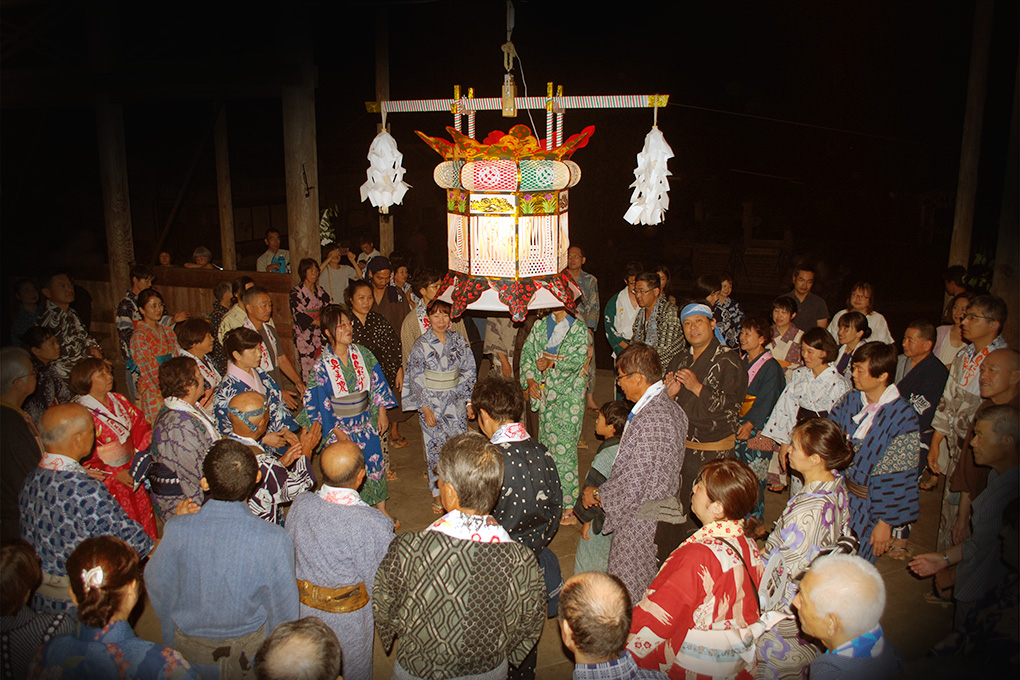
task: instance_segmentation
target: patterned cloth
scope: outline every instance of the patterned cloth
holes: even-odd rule
[[[130,518],[102,483],[89,477],[80,464],[69,458],[47,454],[40,466],[51,457],[60,459],[58,469],[37,468],[27,478],[19,496],[21,523],[21,536],[32,545],[40,559],[43,573],[61,577],[66,574],[66,559],[82,540],[90,537],[110,535],[123,539],[137,551],[142,559],[153,549],[153,541],[139,524]],[[37,611],[52,612],[66,611],[72,607],[70,600],[56,600],[36,593],[31,606]]]
[[[811,369],[804,367],[797,368],[781,394],[763,430],[763,434],[779,444],[789,444],[792,430],[796,424],[798,411],[804,409],[820,413],[828,413],[839,399],[851,388],[851,384],[830,364],[816,377]]]
[[[667,676],[657,671],[639,668],[636,664],[632,655],[625,649],[619,658],[605,662],[593,664],[576,664],[573,673],[573,680],[664,680]]]
[[[675,304],[667,299],[664,295],[660,295],[646,321],[646,312],[643,308],[638,310],[633,322],[631,342],[643,342],[655,348],[659,355],[661,363],[664,368],[670,363],[677,354],[687,347],[686,341]]]
[[[848,435],[856,450],[854,464],[844,473],[849,481],[867,487],[866,498],[850,495],[851,525],[860,542],[859,555],[873,563],[877,560],[870,543],[871,534],[880,519],[893,528],[916,521],[919,513],[919,503],[916,473],[920,445],[917,414],[907,401],[899,396],[880,407],[874,414],[866,434],[862,439],[856,432],[867,425],[868,419],[857,422],[853,419],[866,408],[867,402],[863,392],[852,390],[839,400],[828,416]],[[887,391],[896,389],[893,384]]]
[[[418,409],[421,430],[424,441],[428,485],[433,496],[439,496],[435,469],[438,464],[440,450],[451,437],[467,431],[467,419],[466,402],[470,397],[476,378],[476,369],[472,352],[467,340],[457,333],[448,329],[444,344],[430,328],[415,341],[407,362],[405,381],[408,385],[409,397],[403,404],[404,409]],[[428,387],[425,375],[426,371],[448,372],[458,370],[460,375],[455,386],[450,389],[440,390]],[[428,426],[423,410],[426,406],[432,410],[436,422],[435,426]]]
[[[44,645],[33,662],[29,675],[32,679],[91,680],[98,678],[164,678],[168,680],[191,680],[200,677],[180,654],[171,648],[138,638],[127,621],[115,621],[100,630],[79,623],[74,633],[55,638]]]
[[[334,503],[317,494],[303,493],[295,499],[287,516],[286,529],[294,540],[297,578],[325,588],[334,588],[364,583],[370,597],[373,593],[375,574],[394,536],[393,523],[378,510],[361,501],[356,491],[349,489],[334,489],[324,486],[323,490],[341,491],[354,504]],[[367,605],[353,612],[333,613],[316,609],[301,603],[300,616],[315,616],[323,620],[339,637],[343,654],[343,676],[345,680],[372,680],[374,634],[372,607]]]
[[[918,415],[921,445],[921,457],[918,465],[924,468],[933,432],[931,424],[938,403],[944,391],[949,372],[943,363],[933,354],[929,354],[915,366],[911,366],[911,360],[903,355],[899,356],[896,375],[896,383],[901,395],[911,403]]]
[[[283,525],[283,505],[288,504],[302,492],[311,488],[314,484],[309,467],[309,458],[301,454],[288,466],[284,466],[275,456],[265,452],[264,448],[255,440],[232,433],[228,437],[246,445],[254,450],[261,475],[260,480],[248,502],[249,509],[256,517],[278,525]]]
[[[605,512],[599,505],[584,509],[580,496],[574,506],[574,515],[582,522],[591,522],[588,539],[580,538],[576,549],[574,574],[586,571],[607,571],[610,551],[613,536],[603,534]],[[600,488],[612,473],[613,465],[619,450],[620,437],[612,437],[603,442],[596,453],[582,488],[589,486]]]
[[[774,358],[766,359],[751,378],[750,373],[756,363],[766,355],[761,355],[752,363],[745,355],[744,362],[748,370],[749,383],[741,410],[747,409],[746,413],[738,418],[738,428],[748,422],[753,425],[747,440],[736,440],[734,449],[736,457],[749,465],[759,479],[759,489],[758,500],[751,514],[760,521],[764,522],[764,491],[767,480],[767,474],[772,452],[752,449],[748,447],[748,442],[759,435],[785,387],[786,383],[782,368]]]
[[[889,330],[888,325],[884,316],[876,311],[873,311],[866,316],[870,330],[869,340],[873,342],[880,342],[885,344],[889,344],[895,342]],[[838,322],[840,318],[852,310],[842,309],[835,313],[828,325],[827,330],[836,342],[839,343],[838,336]]]
[[[153,326],[143,322],[137,325],[131,339],[130,352],[138,370],[139,405],[147,420],[152,423],[158,413],[163,400],[159,387],[158,371],[161,364],[176,354],[178,347],[175,337],[162,325]]]
[[[415,677],[430,680],[459,677],[488,671],[505,661],[519,666],[538,641],[545,619],[545,590],[537,561],[531,551],[516,542],[488,543],[457,539],[438,531],[407,532],[394,539],[376,574],[372,602],[377,632],[388,654],[399,637],[395,661]]]
[[[353,342],[363,346],[368,349],[377,361],[390,388],[396,384],[397,373],[402,366],[401,357],[400,343],[395,332],[382,315],[374,311],[369,311],[364,323],[356,317],[352,317],[353,331]]]
[[[515,541],[530,549],[536,556],[551,543],[558,529],[563,509],[562,494],[555,459],[542,444],[530,438],[519,423],[502,426],[493,436],[492,441],[503,452],[504,474],[502,489],[492,515]],[[524,436],[508,437],[504,434],[515,425]]]
[[[200,483],[204,458],[214,442],[220,438],[218,432],[213,436],[203,422],[209,418],[196,407],[188,411],[182,410],[164,409],[157,418],[152,434],[153,464],[166,467],[168,473],[178,480],[179,494],[165,495],[153,492],[153,498],[163,517],[170,517],[180,500],[189,499],[201,505],[204,498]]]
[[[384,473],[382,453],[378,429],[379,410],[396,406],[396,400],[373,353],[359,345],[350,345],[348,349],[348,363],[336,362],[341,368],[345,383],[348,387],[346,392],[337,393],[330,379],[330,365],[336,357],[331,347],[326,344],[310,375],[304,395],[304,403],[308,417],[313,422],[320,422],[326,445],[337,442],[337,436],[334,430],[338,428],[363,450],[366,462],[367,474],[361,493],[362,499],[371,506],[389,498],[388,484]],[[370,391],[370,408],[359,415],[341,419],[336,416],[331,399],[357,391],[359,372],[365,388]],[[355,348],[364,361],[360,370],[355,368]]]
[[[55,637],[72,633],[77,627],[76,617],[72,612],[50,613],[35,613],[28,606],[23,606],[12,615],[0,617],[0,676],[6,680],[26,678],[29,665],[39,647]]]
[[[43,365],[33,361],[36,372],[37,383],[35,391],[22,403],[22,409],[31,416],[37,427],[44,412],[51,406],[70,402],[73,397],[64,379],[59,375],[54,362]]]
[[[989,353],[1007,346],[1001,335],[979,352],[972,343],[965,346],[953,361],[943,394],[932,420],[932,429],[942,434],[948,455],[948,460],[942,471],[948,478],[952,478],[960,457],[963,443],[976,411],[981,401],[978,382],[980,366]],[[951,490],[951,485],[947,484],[944,488],[937,544],[937,550],[945,550],[953,545],[952,530],[958,517],[959,495]]]
[[[575,279],[583,297],[577,304],[577,315],[591,331],[595,331],[598,325],[600,313],[597,278],[588,272],[581,270]]]
[[[233,429],[229,419],[228,409],[230,401],[236,395],[251,391],[259,392],[266,398],[269,416],[268,432],[278,432],[284,430],[297,431],[300,427],[284,403],[279,385],[261,368],[254,368],[250,374],[244,372],[231,362],[226,373],[217,388],[213,398],[215,420],[220,434],[226,437]],[[275,449],[265,447],[279,457],[285,452],[284,446]]]
[[[614,358],[624,349],[622,342],[630,342],[633,335],[634,325],[636,317],[641,310],[639,306],[631,302],[628,288],[625,288],[608,300],[604,313],[604,329]]]
[[[691,369],[702,384],[700,396],[683,387],[675,398],[689,418],[688,439],[693,442],[715,442],[735,434],[738,424],[738,416],[747,388],[748,375],[746,366],[738,353],[723,345],[713,338],[696,360],[690,347],[678,353],[668,365],[666,373],[674,373],[684,369]]]
[[[303,379],[307,380],[321,346],[321,329],[312,323],[318,319],[321,309],[332,302],[330,295],[320,286],[316,285],[314,292],[310,292],[303,283],[290,290],[289,303],[293,322],[293,339],[298,353],[300,374]]]
[[[772,338],[771,342],[767,344],[766,348],[776,360],[782,363],[786,367],[790,367],[795,370],[801,363],[801,340],[804,332],[791,323],[785,332],[780,334],[775,324],[771,325]]]
[[[414,343],[428,327],[425,303],[419,299],[415,303],[414,312],[407,315],[401,325],[400,332],[401,358],[401,365],[405,367],[405,374],[408,359]],[[450,331],[455,331],[467,340],[468,338],[463,316],[455,321],[451,320]],[[512,350],[508,355],[512,358]]]
[[[713,311],[721,318],[717,328],[722,334],[725,344],[732,349],[740,349],[739,338],[745,314],[739,303],[728,296],[725,300],[720,300],[715,306]]]
[[[648,400],[635,406],[621,438],[620,445],[610,476],[600,488],[602,506],[606,515],[603,533],[614,533],[608,561],[608,572],[619,576],[627,587],[633,602],[639,601],[657,572],[655,536],[659,511],[641,512],[646,504],[661,501],[673,501],[679,485],[679,477],[685,454],[688,420],[682,409],[668,397],[660,382],[659,387]]]
[[[212,310],[209,320],[212,330],[212,335],[214,342],[213,348],[210,354],[216,371],[221,375],[226,372],[227,359],[220,340],[219,332],[222,322],[229,310],[218,301],[214,301]]]
[[[584,323],[572,323],[556,349],[559,359],[543,373],[538,370],[536,362],[546,352],[549,341],[553,334],[547,322],[539,320],[533,327],[521,352],[521,370],[520,385],[527,390],[529,378],[542,386],[541,398],[530,398],[531,408],[539,413],[538,439],[547,447],[555,459],[562,489],[563,507],[572,507],[578,494],[578,469],[577,446],[583,424],[586,375],[584,369],[591,337]],[[563,321],[569,321],[572,317],[566,316]]]
[[[766,565],[759,591],[764,610],[792,613],[792,601],[798,590],[800,576],[823,549],[835,545],[840,538],[849,533],[850,519],[848,495],[842,477],[837,472],[832,482],[814,482],[807,484],[790,500],[769,537],[764,550]],[[758,677],[769,679],[797,677],[806,678],[807,665],[824,649],[800,635],[796,619],[785,620],[763,635],[757,644]]]
[[[89,395],[79,396],[74,400],[89,409],[95,428],[95,441],[93,453],[84,464],[85,468],[102,470],[109,473],[104,482],[107,489],[130,517],[141,525],[150,537],[157,538],[156,525],[151,501],[148,491],[136,483],[134,488],[128,487],[116,478],[118,472],[131,470],[132,464],[137,457],[146,455],[151,443],[152,427],[139,410],[125,396],[110,391],[107,395],[110,404],[110,408]],[[123,462],[112,460],[115,465],[102,461],[96,450],[102,447],[116,447],[122,443],[128,456]]]
[[[875,629],[845,643],[836,649],[819,656],[810,664],[809,676],[812,680],[890,680],[898,676],[904,661],[898,650],[885,639],[881,626],[877,626]]]
[[[644,597],[635,607],[627,649],[635,656],[639,666],[664,672],[671,678],[685,679],[732,678],[750,680],[754,670],[754,642],[744,633],[759,617],[757,586],[763,571],[762,560],[754,543],[745,537],[740,522],[720,521],[705,525],[683,543],[669,558],[650,585]]]
[[[70,307],[65,311],[50,301],[46,300],[41,314],[38,319],[38,325],[49,329],[53,332],[61,346],[61,356],[53,362],[58,373],[65,381],[69,376],[71,369],[78,361],[91,355],[92,348],[99,348],[99,343],[91,336],[74,309]]]

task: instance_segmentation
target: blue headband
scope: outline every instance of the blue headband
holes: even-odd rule
[[[682,310],[680,319],[683,321],[692,316],[697,315],[702,315],[708,317],[710,320],[714,318],[713,312],[707,305],[698,303],[693,303],[685,306]]]
[[[233,406],[228,406],[229,413],[235,416],[250,429],[253,433],[257,431],[258,427],[252,424],[250,418],[255,418],[264,414],[266,409],[265,405],[255,410],[251,411],[245,412]]]

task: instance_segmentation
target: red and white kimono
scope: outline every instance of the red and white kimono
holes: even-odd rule
[[[108,407],[90,395],[79,396],[76,401],[88,409],[94,422],[96,438],[92,455],[82,463],[84,467],[109,472],[104,484],[129,517],[139,523],[148,535],[155,539],[157,535],[152,503],[146,488],[140,484],[135,488],[126,485],[115,478],[120,471],[130,472],[132,462],[136,454],[149,448],[153,429],[140,410],[121,394],[112,392],[107,394],[110,403]]]
[[[627,645],[640,667],[664,672],[671,678],[734,678],[750,680],[754,674],[755,636],[760,634],[759,615],[757,586],[762,577],[764,566],[756,545],[744,536],[742,523],[734,521],[718,521],[701,528],[671,554],[634,610],[631,631]]]

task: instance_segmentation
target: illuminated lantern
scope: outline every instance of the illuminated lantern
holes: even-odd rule
[[[507,133],[493,132],[481,143],[448,126],[453,142],[416,133],[446,159],[435,168],[434,180],[447,191],[447,212],[449,271],[441,284],[438,298],[451,303],[455,318],[466,309],[509,311],[516,322],[524,319],[527,310],[565,306],[572,314],[576,311],[574,299],[580,292],[566,270],[568,243],[568,189],[580,181],[580,167],[568,157],[586,144],[595,130],[589,126],[557,148],[546,150],[525,125],[516,125]]]

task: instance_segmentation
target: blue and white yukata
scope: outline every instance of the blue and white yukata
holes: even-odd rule
[[[228,414],[230,400],[235,396],[247,392],[256,392],[265,397],[270,419],[266,432],[278,432],[284,430],[295,431],[299,429],[299,425],[283,401],[280,387],[266,371],[257,367],[252,369],[253,375],[246,372],[230,361],[226,374],[217,386],[213,401],[214,405],[214,416],[220,433],[224,436],[230,435],[233,430]],[[285,453],[286,447],[273,448],[266,447],[267,451],[279,458]]]

